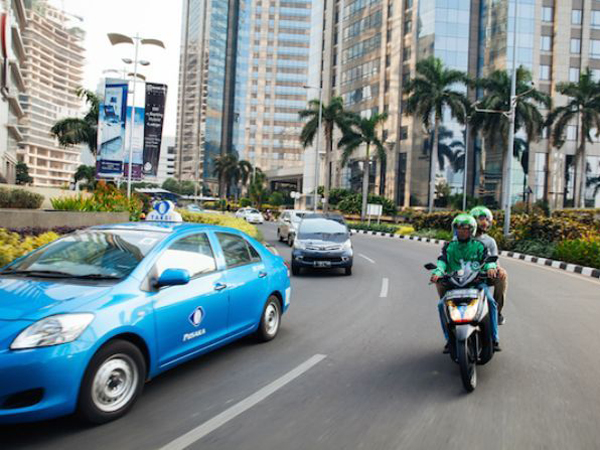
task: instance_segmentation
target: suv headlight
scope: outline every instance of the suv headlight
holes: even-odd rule
[[[299,250],[303,250],[306,249],[306,244],[300,240],[296,238],[294,241],[294,248]]]
[[[94,319],[94,315],[90,313],[78,313],[76,314],[63,314],[46,317],[31,325],[20,333],[11,344],[10,349],[15,350],[27,349],[57,345],[71,342],[79,337]]]
[[[352,244],[350,239],[346,240],[342,246],[342,249],[345,250],[351,250],[352,248]]]

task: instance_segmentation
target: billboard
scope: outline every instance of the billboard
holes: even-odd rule
[[[98,178],[115,177],[120,177],[123,172],[124,155],[126,146],[126,116],[127,104],[128,82],[123,80],[106,79],[104,100],[100,103],[98,130],[97,161],[96,165]]]
[[[144,139],[144,121],[145,111],[143,107],[135,107],[135,119],[133,137],[132,142],[130,139],[132,106],[127,106],[127,120],[128,126],[125,135],[125,148],[123,177],[128,179],[129,171],[130,141],[131,143],[133,150],[132,180],[142,180],[143,149]]]
[[[162,136],[162,132],[164,117],[167,86],[163,84],[147,83],[146,88],[143,149],[143,175],[156,176],[158,169]]]

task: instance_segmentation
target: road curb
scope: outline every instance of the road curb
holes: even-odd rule
[[[568,272],[579,274],[593,278],[600,279],[600,270],[588,267],[553,260],[515,252],[501,251],[500,256],[521,260],[523,261],[554,268]],[[442,245],[447,242],[442,240],[413,236],[398,235],[390,233],[361,230],[352,230],[353,233],[374,236],[387,237],[391,238],[417,241],[430,243],[438,245]]]

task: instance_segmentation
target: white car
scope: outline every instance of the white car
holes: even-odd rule
[[[248,222],[254,224],[264,224],[264,218],[262,214],[256,209],[252,208],[242,208],[236,212],[236,217],[245,219]]]
[[[312,212],[303,210],[284,210],[279,218],[277,232],[278,240],[281,241],[287,242],[290,247],[292,246],[300,223],[303,217],[308,214],[312,214]]]

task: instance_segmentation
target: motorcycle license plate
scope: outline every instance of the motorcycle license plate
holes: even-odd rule
[[[315,261],[314,263],[314,267],[321,268],[327,268],[331,267],[331,262],[329,261]]]

